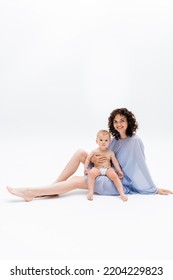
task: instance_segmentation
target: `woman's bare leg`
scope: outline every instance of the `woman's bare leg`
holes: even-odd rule
[[[74,154],[65,167],[61,173],[58,177],[52,184],[56,184],[56,183],[65,181],[66,180],[74,174],[78,168],[81,162],[82,163],[84,164],[85,160],[88,155],[87,152],[81,149],[78,149]],[[58,192],[57,194],[50,195],[41,195],[38,197],[51,196],[58,196]]]
[[[72,157],[67,164],[64,169],[58,177],[53,184],[67,180],[70,176],[74,174],[78,168],[81,162],[82,163],[84,164],[85,160],[88,155],[87,152],[81,149],[80,149],[75,152],[75,153]]]
[[[34,198],[44,196],[50,196],[59,194],[63,194],[67,192],[69,192],[76,189],[87,189],[88,187],[84,176],[75,176],[70,179],[66,181],[60,182],[55,183],[47,186],[31,188],[13,188],[8,186],[7,189],[11,194],[21,197],[26,201],[30,201]]]

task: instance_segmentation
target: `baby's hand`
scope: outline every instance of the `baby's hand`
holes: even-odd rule
[[[86,167],[84,170],[84,174],[87,175],[88,173],[88,171]]]
[[[93,192],[89,192],[87,196],[88,201],[89,200],[93,200]]]
[[[117,171],[118,176],[120,179],[124,177],[123,173],[120,169],[119,171]]]

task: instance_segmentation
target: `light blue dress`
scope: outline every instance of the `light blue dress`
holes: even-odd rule
[[[144,148],[143,144],[141,140],[138,135],[133,135],[132,137],[128,137],[124,139],[117,140],[113,138],[109,147],[114,153],[123,171],[124,177],[121,181],[123,185],[124,193],[129,194],[133,194],[137,193],[144,194],[155,194],[158,190],[151,177],[150,173],[146,164],[144,152]],[[120,195],[114,184],[107,176],[98,176],[95,181],[94,192],[101,195]]]

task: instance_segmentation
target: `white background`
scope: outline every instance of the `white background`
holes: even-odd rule
[[[21,186],[44,185],[52,182],[76,149],[81,147],[89,151],[95,147],[95,134],[98,129],[107,128],[107,119],[112,110],[119,107],[125,107],[134,112],[139,123],[139,134],[144,141],[147,160],[152,176],[158,187],[173,189],[172,162],[173,154],[172,150],[173,134],[172,124],[173,88],[173,2],[167,0],[163,1],[105,0],[72,1],[44,0],[16,1],[0,0],[0,117],[1,140],[0,151],[0,189],[1,203],[0,210],[3,217],[1,235],[1,259],[16,258],[81,258],[93,258],[97,259],[114,258],[146,258],[173,259],[171,236],[173,230],[171,225],[172,197],[144,196],[130,196],[128,203],[124,204],[116,197],[98,197],[91,203],[86,200],[86,192],[79,192],[48,200],[37,200],[29,204],[23,203],[8,194],[5,189],[5,185]],[[78,173],[82,175],[82,166]]]

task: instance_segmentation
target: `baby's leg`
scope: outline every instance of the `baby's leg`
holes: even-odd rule
[[[88,187],[89,191],[88,196],[87,195],[88,200],[93,200],[94,186],[95,181],[96,177],[100,175],[100,172],[98,168],[94,167],[89,171],[88,176]]]
[[[127,201],[128,199],[126,195],[124,193],[122,184],[118,176],[114,170],[113,168],[109,168],[106,173],[106,175],[109,179],[113,181],[120,194],[121,198],[123,201]]]

